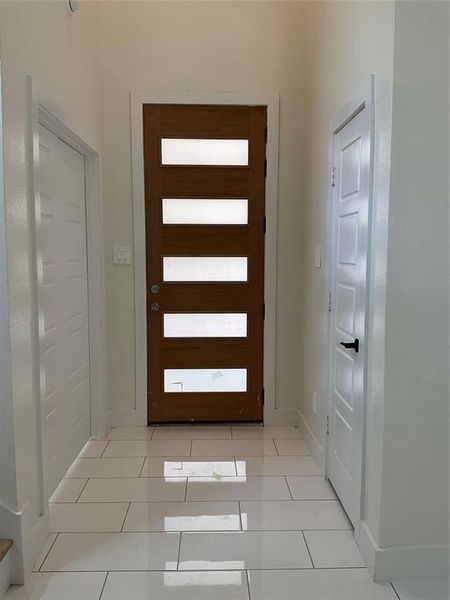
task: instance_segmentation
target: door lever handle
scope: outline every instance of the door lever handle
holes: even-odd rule
[[[353,341],[355,342],[340,342],[340,346],[341,345],[347,349],[354,349],[356,354],[357,353],[359,352],[359,339],[357,338]]]

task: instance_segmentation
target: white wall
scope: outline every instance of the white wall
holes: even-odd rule
[[[106,262],[108,397],[111,409],[133,409],[135,405],[135,378],[133,267],[112,265],[112,247],[115,243],[133,246],[130,138],[130,92],[134,90],[216,92],[260,92],[280,94],[281,104],[279,186],[279,201],[277,351],[277,408],[294,407],[301,388],[298,373],[298,361],[301,295],[305,293],[300,284],[298,259],[301,249],[302,214],[303,206],[301,187],[305,80],[302,49],[306,4],[293,2],[119,2],[102,5],[102,36],[104,91],[104,122],[105,138],[104,171]]]
[[[325,460],[325,420],[328,410],[328,400],[326,390],[326,345],[327,323],[326,299],[328,288],[327,260],[323,270],[314,269],[313,258],[316,245],[327,246],[327,210],[329,195],[329,156],[330,122],[350,100],[362,98],[368,89],[370,74],[376,74],[376,119],[374,173],[374,246],[376,250],[372,264],[371,355],[372,369],[368,402],[368,455],[370,459],[367,465],[368,497],[366,516],[375,530],[379,521],[379,485],[381,474],[383,409],[384,288],[383,283],[387,234],[387,213],[389,194],[389,183],[394,31],[394,4],[390,2],[316,2],[310,4],[310,20],[308,42],[308,54],[310,69],[307,74],[308,90],[306,109],[308,128],[306,132],[307,146],[305,161],[303,242],[299,259],[303,265],[301,287],[308,291],[302,296],[301,317],[301,341],[298,365],[302,386],[298,406],[317,460],[323,464]],[[314,390],[318,392],[319,407],[316,415],[313,411],[312,400]]]
[[[32,305],[29,210],[29,123],[27,107],[27,75],[33,76],[43,103],[92,147],[100,150],[102,134],[101,103],[101,80],[98,69],[97,24],[98,7],[93,3],[84,3],[78,15],[72,17],[68,14],[65,2],[57,1],[24,2],[6,1],[0,3],[0,27],[3,85],[4,145],[4,162],[9,282],[16,460],[17,464],[18,504],[22,514],[23,540],[14,540],[24,551],[25,568],[29,570],[46,532],[45,519],[40,518],[36,404],[37,387],[33,377],[32,323],[31,316]]]
[[[384,425],[384,455],[379,542],[382,547],[449,544],[449,384],[448,361],[449,317],[449,65],[449,4],[445,2],[399,2],[396,6],[392,146],[386,293]]]
[[[328,123],[373,71],[376,75],[376,110],[374,184],[374,235],[371,271],[371,305],[369,321],[369,368],[365,478],[365,496],[360,544],[377,578],[443,575],[448,572],[449,406],[448,369],[448,281],[449,47],[448,3],[442,2],[398,2],[394,3],[370,2],[316,2],[312,6],[307,50],[311,67],[307,100],[308,146],[305,159],[305,209],[303,259],[306,265],[302,286],[309,291],[302,304],[303,333],[300,360],[304,394],[300,398],[299,407],[319,461],[324,459],[325,441],[323,422],[327,409],[322,358],[324,354],[326,272],[315,272],[311,265],[315,245],[325,240],[328,175]],[[321,410],[314,416],[311,401],[313,390],[322,390]]]
[[[0,488],[0,538],[6,538],[17,539],[20,534],[16,528],[17,522],[13,515],[18,511],[14,431],[14,417],[11,370],[11,350],[8,287],[7,266],[7,249],[5,211],[3,160],[3,151],[0,155],[0,383],[0,471],[2,484]],[[0,114],[0,148],[3,148],[3,120]],[[20,565],[21,561],[20,556],[16,553],[16,570]]]

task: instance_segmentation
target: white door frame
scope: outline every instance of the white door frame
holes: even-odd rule
[[[363,362],[364,375],[363,401],[362,454],[361,484],[359,510],[355,526],[355,536],[357,536],[360,522],[364,507],[365,453],[365,442],[366,434],[368,375],[369,325],[371,258],[372,239],[373,183],[374,150],[375,132],[375,75],[371,75],[370,79],[356,99],[348,102],[330,123],[329,130],[330,143],[329,150],[329,167],[330,179],[332,175],[332,170],[336,164],[335,156],[336,150],[336,135],[355,117],[363,110],[369,110],[370,144],[369,190],[367,256],[365,315],[365,338]],[[332,185],[330,180],[327,218],[328,222],[327,253],[329,257],[328,266],[328,280],[326,306],[331,302],[334,306],[333,289],[333,268],[335,244],[334,212],[333,208],[336,190]],[[331,345],[333,321],[331,310],[328,314],[327,342],[324,360],[326,365],[326,388],[327,394],[326,413],[327,433],[329,420],[332,414],[332,352]],[[325,476],[328,477],[329,457],[329,439],[326,435],[326,450],[324,454],[325,466]]]
[[[105,361],[106,351],[105,335],[104,266],[103,225],[103,204],[101,190],[99,154],[42,104],[37,88],[31,77],[27,77],[28,90],[30,133],[30,178],[31,184],[30,197],[31,241],[33,288],[33,313],[34,377],[36,395],[37,425],[40,477],[41,514],[45,514],[46,507],[45,488],[45,473],[43,455],[42,425],[43,421],[42,402],[42,379],[40,375],[40,338],[42,330],[42,317],[39,312],[40,286],[42,272],[38,258],[36,231],[40,218],[40,196],[38,172],[40,167],[39,146],[39,129],[42,125],[71,147],[83,155],[85,164],[86,225],[87,245],[88,293],[89,316],[88,320],[89,334],[90,399],[91,421],[91,437],[102,439],[107,432],[106,389]]]
[[[274,424],[276,420],[275,387],[276,374],[275,369],[276,315],[277,219],[278,174],[279,95],[269,94],[167,92],[137,91],[131,93],[132,176],[133,182],[134,271],[135,311],[136,406],[134,411],[115,411],[110,414],[110,425],[147,425],[147,326],[146,303],[146,250],[144,165],[143,142],[143,104],[184,104],[255,105],[267,107],[268,137],[266,152],[268,166],[266,182],[266,213],[267,227],[265,239],[265,287],[264,291],[265,309],[264,336],[264,388],[265,392],[264,419],[265,424]]]

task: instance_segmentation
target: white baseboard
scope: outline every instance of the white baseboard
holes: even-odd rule
[[[316,463],[319,467],[322,473],[325,475],[325,470],[326,464],[324,448],[314,433],[300,410],[298,408],[298,426],[306,443],[307,444]]]
[[[424,546],[398,546],[386,548],[379,548],[370,530],[365,522],[361,522],[359,530],[358,545],[368,568],[376,582],[382,583],[400,579],[448,579],[449,573],[449,546]]]
[[[296,408],[290,409],[277,409],[275,415],[276,425],[281,426],[296,426],[298,427],[305,442],[310,450],[315,461],[324,475],[325,473],[325,455],[323,446],[316,437],[300,410]]]
[[[34,526],[32,537],[32,548],[29,559],[25,564],[25,575],[27,575],[33,568],[42,551],[50,532],[50,527],[48,514],[39,517]],[[22,581],[13,581],[14,584],[18,583],[22,583]]]
[[[365,521],[361,521],[358,530],[356,541],[365,563],[371,574],[374,575],[375,567],[375,560],[376,554],[379,549],[370,529]]]
[[[13,568],[12,577],[12,584],[17,585],[23,584],[27,576],[32,570],[36,561],[40,554],[49,534],[50,529],[48,511],[48,504],[46,505],[45,514],[36,517],[34,508],[31,502],[27,501],[22,504],[21,511],[21,525],[22,537],[19,543],[15,544],[20,555],[20,569]],[[16,555],[14,552],[14,559]]]
[[[137,410],[133,409],[110,409],[108,412],[108,429],[112,427],[134,427],[145,426],[147,425],[145,417],[143,418],[141,414]]]
[[[23,582],[24,572],[23,556],[19,548],[22,548],[23,537],[22,534],[22,519],[23,515],[21,511],[16,512],[7,507],[0,505],[1,537],[7,539],[13,539],[13,545],[8,553],[9,557],[8,571],[9,573],[9,582],[12,584],[18,582]]]
[[[286,409],[275,409],[274,425],[279,426],[298,426],[298,420],[297,409],[286,408]],[[268,425],[272,425],[272,423],[265,423]]]

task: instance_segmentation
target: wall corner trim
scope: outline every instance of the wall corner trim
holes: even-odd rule
[[[356,540],[367,566],[375,581],[381,583],[390,581],[394,579],[448,579],[449,567],[448,559],[450,550],[449,546],[439,545],[415,545],[407,546],[379,547],[371,531],[366,522],[362,521],[359,528],[359,534]]]

